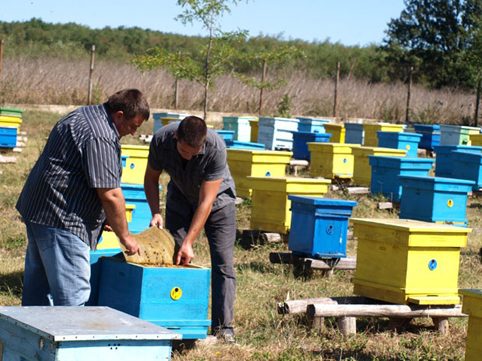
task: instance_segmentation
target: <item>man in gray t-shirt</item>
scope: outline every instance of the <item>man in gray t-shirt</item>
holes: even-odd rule
[[[236,231],[235,188],[227,163],[225,142],[215,131],[208,129],[203,119],[191,116],[186,118],[180,123],[174,123],[160,129],[154,136],[151,142],[145,178],[145,192],[153,216],[151,226],[163,227],[164,223],[160,213],[158,184],[161,173],[164,169],[171,177],[168,187],[166,206],[166,227],[172,234],[179,249],[176,256],[176,264],[187,265],[195,257],[192,245],[203,227],[210,245],[212,272],[212,332],[228,341],[234,340],[232,325],[236,280],[234,268],[234,247]]]

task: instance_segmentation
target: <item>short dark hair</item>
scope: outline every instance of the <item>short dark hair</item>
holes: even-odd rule
[[[205,122],[203,119],[196,116],[188,116],[182,120],[178,127],[177,132],[177,136],[178,140],[182,140],[188,145],[195,148],[198,148],[203,146],[205,142],[207,133],[207,127]]]
[[[150,111],[148,103],[143,94],[140,90],[136,89],[125,89],[115,93],[108,98],[107,104],[110,112],[115,113],[118,111],[123,111],[125,119],[129,120],[135,118],[140,115],[147,121],[150,115]]]

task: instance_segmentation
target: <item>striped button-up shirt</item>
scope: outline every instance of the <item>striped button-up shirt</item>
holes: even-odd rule
[[[42,153],[32,170],[25,184],[16,206],[24,220],[41,225],[64,229],[78,236],[93,249],[95,249],[105,216],[96,188],[119,188],[122,170],[120,136],[104,104],[97,106],[88,106],[77,109],[59,121],[53,129]]]

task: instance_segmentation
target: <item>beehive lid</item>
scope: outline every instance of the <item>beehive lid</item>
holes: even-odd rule
[[[445,145],[439,146],[441,145],[437,146],[434,146],[435,153],[438,154],[448,154],[455,150],[464,150],[474,152],[482,152],[482,147],[480,146],[473,146],[453,145]]]
[[[339,153],[346,154],[351,154],[353,148],[358,148],[362,146],[359,144],[337,143],[331,143],[311,142],[307,142],[308,148],[310,151],[319,152]]]
[[[421,166],[425,165],[427,167],[431,168],[436,159],[425,158],[403,157],[394,157],[382,155],[367,155],[370,161],[370,165],[388,165],[400,167],[408,166],[410,169],[410,165],[416,165]]]
[[[309,117],[300,117],[298,116],[294,118],[301,120],[300,121],[300,123],[305,124],[309,124],[313,122],[318,122],[324,124],[331,122],[329,121],[331,120],[321,118]]]
[[[259,117],[259,125],[272,125],[278,122],[297,123],[299,123],[299,119],[292,118],[272,117]]]
[[[482,152],[475,152],[467,150],[454,150],[453,153],[456,159],[468,162],[482,163]]]
[[[400,175],[400,181],[403,186],[415,186],[423,189],[428,188],[438,190],[449,190],[469,192],[472,186],[476,182],[469,180],[450,178],[438,177],[424,176],[404,175]]]
[[[406,150],[390,148],[375,147],[371,147],[361,146],[363,147],[354,148],[353,151],[354,155],[366,156],[371,155],[389,155],[393,154],[394,156],[398,155],[401,156],[405,156],[405,155],[407,151]]]
[[[122,154],[127,155],[131,157],[143,157],[147,158],[149,151],[149,146],[139,145],[134,145],[122,144],[121,147]]]
[[[460,289],[459,292],[460,295],[476,298],[482,302],[482,289]]]
[[[227,149],[227,159],[235,161],[251,161],[257,163],[282,163],[289,164],[290,159],[293,154],[292,152],[282,151],[262,150],[240,149]]]
[[[21,117],[24,111],[24,110],[17,109],[13,108],[0,107],[0,115],[8,115],[17,117]]]
[[[301,196],[293,195],[289,195],[288,198],[289,200],[301,203],[318,206],[332,206],[354,207],[358,204],[356,201],[352,201],[336,199],[327,198],[321,197]]]
[[[256,177],[248,176],[249,183],[253,190],[271,191],[300,192],[307,191],[312,194],[315,189],[317,193],[325,193],[327,189],[327,185],[331,183],[330,179],[316,178],[282,177]]]
[[[377,135],[380,140],[380,136],[390,139],[408,140],[415,141],[419,140],[422,138],[422,134],[414,133],[394,132],[381,131],[377,131]]]
[[[336,124],[331,123],[327,124],[324,124],[324,127],[327,129],[337,129],[342,130],[340,129],[344,128],[344,125],[342,124]]]
[[[138,318],[107,307],[75,307],[71,306],[23,307],[14,306],[0,307],[0,319],[9,322],[53,341],[117,340],[164,340],[181,339],[182,335]]]
[[[419,232],[434,231],[444,233],[469,233],[472,231],[470,228],[466,228],[443,224],[406,219],[383,219],[361,218],[352,218],[353,223],[370,224],[379,225],[388,228],[413,231],[414,232]]]
[[[459,294],[463,296],[462,312],[468,314],[472,317],[482,318],[482,290],[478,289],[460,289]]]
[[[363,124],[364,128],[367,128],[371,130],[378,129],[398,129],[402,130],[404,127],[404,125],[398,124],[385,123],[381,122],[383,123],[377,123],[373,124],[369,123],[365,123]]]
[[[420,130],[429,132],[438,131],[440,130],[440,125],[436,124],[429,125],[427,124],[413,124],[413,126],[416,130]]]

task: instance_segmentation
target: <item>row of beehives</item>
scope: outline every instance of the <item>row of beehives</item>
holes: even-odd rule
[[[12,149],[16,147],[22,119],[23,110],[8,108],[0,107],[0,149]]]

